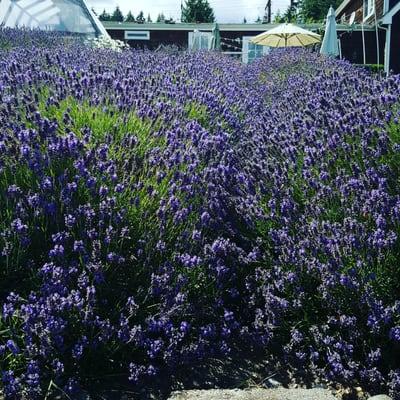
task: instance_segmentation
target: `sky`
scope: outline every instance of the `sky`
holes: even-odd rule
[[[99,14],[105,9],[110,13],[118,4],[125,16],[129,10],[136,16],[142,10],[146,17],[149,13],[154,21],[159,13],[163,12],[167,19],[171,17],[177,21],[180,19],[180,12],[181,0],[149,0],[145,1],[133,0],[87,0],[89,5]],[[245,17],[249,23],[254,22],[258,16],[263,17],[265,8],[266,0],[208,0],[214,10],[217,21],[222,23],[233,22],[242,22]],[[289,4],[290,0],[272,0],[272,13],[275,14],[277,10],[284,11]]]

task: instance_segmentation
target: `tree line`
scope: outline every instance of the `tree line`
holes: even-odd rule
[[[140,11],[138,15],[135,17],[130,10],[126,16],[124,16],[118,5],[114,10],[111,14],[109,13],[104,9],[102,13],[98,16],[101,21],[130,22],[143,23],[147,22],[151,23],[152,21],[150,14],[148,14],[147,20],[145,17],[143,11]]]
[[[182,22],[193,23],[207,23],[214,22],[215,18],[213,10],[208,1],[209,0],[186,0],[184,5],[182,6],[181,15]],[[118,5],[113,12],[109,13],[104,9],[102,13],[98,16],[101,21],[129,22],[142,23],[149,23],[153,22],[149,13],[146,20],[143,11],[140,11],[136,18],[130,10],[125,17]],[[174,23],[175,21],[171,18],[167,19],[162,12],[158,14],[156,21],[158,23]]]
[[[341,4],[342,0],[302,0],[299,2],[292,2],[285,11],[284,14],[279,11],[275,14],[274,21],[275,23],[294,22],[308,23],[315,22],[320,22],[324,20],[328,12],[330,5],[335,9]]]
[[[279,10],[274,17],[274,23],[293,22],[297,22],[302,23],[323,21],[331,5],[336,8],[341,2],[341,0],[301,0],[298,2],[292,2],[282,14]],[[214,12],[208,0],[185,0],[181,12],[181,22],[188,23],[210,23],[215,22],[215,17]],[[149,13],[146,19],[142,10],[135,17],[130,10],[125,17],[118,5],[111,14],[104,10],[99,16],[100,21],[130,22],[139,23],[149,23],[153,22]],[[157,15],[156,23],[176,23],[172,18],[167,19],[162,12]],[[264,21],[259,16],[255,23],[263,23]],[[247,23],[246,17],[242,23]]]

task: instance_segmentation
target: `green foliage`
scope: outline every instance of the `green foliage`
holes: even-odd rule
[[[166,19],[164,14],[161,12],[162,13],[158,14],[156,22],[159,23],[164,23]]]
[[[209,117],[207,108],[203,105],[201,105],[195,102],[194,102],[187,104],[185,110],[189,119],[194,120],[195,120],[199,123],[205,128],[209,128]]]
[[[143,11],[140,11],[140,12],[136,18],[136,22],[142,24],[146,21],[144,15]]]
[[[134,16],[131,11],[129,11],[125,19],[125,22],[136,22],[136,20]]]
[[[123,22],[124,21],[124,17],[122,12],[119,7],[120,6],[116,6],[116,7],[112,15],[111,16],[110,21],[121,22]]]
[[[182,9],[182,22],[191,23],[210,23],[215,21],[215,18],[213,10],[209,4],[208,0],[186,0],[184,5]]]
[[[383,72],[384,68],[384,65],[380,64],[359,64],[360,67],[365,68],[372,72],[373,73],[378,73]]]
[[[100,21],[110,21],[111,19],[111,17],[109,13],[104,9],[102,13],[101,13],[99,17]]]
[[[149,13],[147,18],[147,22],[150,23],[154,22],[152,21],[150,13]]]
[[[328,12],[330,6],[336,9],[342,1],[340,0],[302,0],[299,9],[299,13],[303,22],[321,22],[325,19]]]
[[[281,23],[282,18],[283,18],[279,9],[278,9],[274,16],[273,21],[273,23]]]
[[[297,20],[298,14],[297,9],[295,6],[289,5],[284,14],[282,15],[281,16],[279,9],[275,16],[274,21],[276,23],[289,23],[296,22]]]

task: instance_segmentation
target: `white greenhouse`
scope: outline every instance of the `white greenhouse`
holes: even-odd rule
[[[15,28],[19,28],[23,27],[30,28],[75,33],[90,36],[108,35],[105,29],[94,13],[88,6],[85,0],[0,0],[0,26]]]

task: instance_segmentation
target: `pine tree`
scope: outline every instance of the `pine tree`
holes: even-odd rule
[[[182,22],[191,23],[210,23],[215,21],[215,18],[213,10],[209,4],[208,0],[186,0],[182,8]]]
[[[245,16],[243,19],[243,24],[247,24],[247,20]]]
[[[101,21],[110,21],[111,19],[111,17],[109,13],[107,13],[105,9],[104,9],[102,13],[100,14],[99,19]]]
[[[294,6],[289,5],[282,17],[283,21],[281,22],[288,22],[286,23],[296,22],[297,16],[297,8]]]
[[[112,15],[111,16],[111,21],[122,22],[124,21],[124,17],[123,14],[120,9],[119,6],[117,6],[114,11]]]
[[[165,17],[163,13],[159,13],[161,14],[158,14],[156,22],[159,23],[164,23],[165,21]]]
[[[140,12],[136,18],[136,22],[142,24],[145,22],[145,19],[143,11],[140,11]]]
[[[255,22],[255,23],[260,24],[262,23],[262,21],[260,17],[261,16],[258,16]]]
[[[150,23],[152,23],[152,21],[150,13],[149,13],[147,18],[147,22]]]
[[[281,14],[280,10],[278,9],[274,17],[273,22],[276,23],[281,23],[285,22],[284,19]]]
[[[302,0],[299,7],[299,13],[303,20],[307,22],[322,22],[325,18],[331,5],[335,9],[338,7],[342,0]]]
[[[136,22],[136,20],[134,16],[131,11],[129,11],[125,19],[125,22]]]

